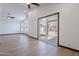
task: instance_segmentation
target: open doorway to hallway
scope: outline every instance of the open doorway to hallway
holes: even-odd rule
[[[59,45],[59,13],[55,13],[53,14],[39,18],[38,21],[38,36],[39,40],[43,41],[47,43],[55,45]]]

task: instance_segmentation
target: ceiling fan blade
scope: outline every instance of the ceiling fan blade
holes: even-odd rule
[[[31,8],[29,3],[28,8],[30,9]]]
[[[37,3],[30,3],[37,6],[41,6]]]

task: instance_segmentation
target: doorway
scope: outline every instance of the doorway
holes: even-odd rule
[[[38,39],[47,43],[55,45],[59,45],[59,13],[55,13],[53,14],[39,18],[38,21]]]
[[[28,24],[27,20],[20,22],[20,32],[23,33],[27,34],[28,30]]]

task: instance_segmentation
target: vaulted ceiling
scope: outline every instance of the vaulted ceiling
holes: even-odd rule
[[[28,10],[29,10],[26,3],[2,3],[0,4],[1,8],[0,6],[1,11],[0,15],[1,19],[0,20],[7,21],[14,21],[19,22],[25,20],[26,17],[27,19]],[[46,5],[49,3],[44,4],[46,3],[40,3],[39,2],[40,6],[31,5],[31,9],[35,8]]]
[[[28,10],[27,5],[28,4],[18,3],[4,3],[2,4],[1,5],[1,20],[10,21],[20,21],[24,20],[27,15]],[[15,17],[13,18],[8,18],[10,17]],[[26,5],[26,6],[25,7],[25,5]]]

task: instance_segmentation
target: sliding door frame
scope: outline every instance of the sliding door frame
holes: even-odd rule
[[[58,15],[58,21],[57,19],[58,23],[57,21],[58,25],[58,30],[57,28],[58,32],[57,33],[58,37],[57,42],[58,40],[57,45],[58,47],[59,45],[59,12],[56,12],[56,13],[45,16],[41,17],[37,19],[37,37],[39,41],[39,20],[43,18],[55,15]]]

